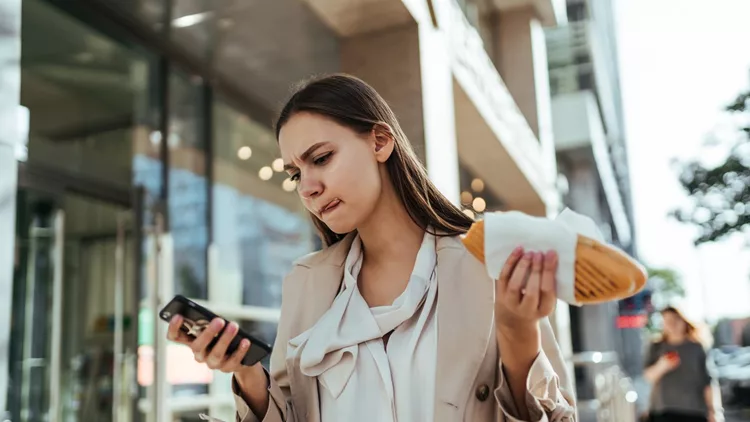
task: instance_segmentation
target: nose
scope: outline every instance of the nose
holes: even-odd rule
[[[317,178],[311,177],[306,177],[298,182],[298,189],[300,196],[304,199],[312,199],[320,195],[323,191],[323,187],[321,182]]]

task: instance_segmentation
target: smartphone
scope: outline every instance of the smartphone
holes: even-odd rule
[[[204,307],[181,295],[176,295],[160,312],[160,318],[169,323],[175,314],[183,316],[183,323],[180,330],[189,336],[195,338],[206,328],[213,319],[218,318],[224,319],[225,323],[225,329],[229,322],[225,319],[215,314]],[[271,353],[272,347],[265,342],[247,333],[240,328],[232,341],[228,347],[226,354],[231,356],[237,349],[242,339],[248,339],[251,343],[250,348],[243,359],[242,364],[246,366],[251,366],[262,360]],[[211,342],[208,347],[209,350],[213,347],[223,332],[223,328]]]

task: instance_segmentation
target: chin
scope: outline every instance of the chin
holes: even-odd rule
[[[356,224],[348,224],[341,222],[335,221],[337,222],[327,222],[323,221],[329,229],[335,233],[340,235],[344,235],[356,230]]]
[[[335,233],[340,235],[344,235],[356,230],[358,226],[357,222],[358,220],[349,215],[345,215],[344,213],[339,213],[336,215],[332,215],[322,221],[329,229]]]

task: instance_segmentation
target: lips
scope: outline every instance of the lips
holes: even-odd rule
[[[319,214],[322,215],[325,213],[330,211],[336,207],[341,203],[340,199],[336,198],[320,209]]]

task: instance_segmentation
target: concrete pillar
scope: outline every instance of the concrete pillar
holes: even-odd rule
[[[342,71],[359,77],[375,88],[378,92],[389,104],[395,113],[401,125],[421,160],[425,163],[425,149],[419,43],[419,34],[417,25],[413,23],[371,33],[361,34],[343,39],[341,45],[341,63]]]
[[[18,122],[20,95],[20,58],[21,0],[3,0],[0,5],[0,127],[5,128],[0,133],[0,419],[4,419],[8,386],[8,355],[10,338],[13,278],[15,255],[15,202],[17,187],[16,147],[20,138],[21,128]]]
[[[342,71],[358,76],[374,87],[391,106],[420,159],[426,166],[431,179],[436,185],[453,203],[458,204],[460,192],[453,92],[453,82],[449,57],[443,34],[427,25],[411,23],[368,33],[351,36],[342,40],[341,51],[341,61]]]
[[[552,124],[551,96],[550,92],[545,34],[541,23],[532,7],[507,10],[496,14],[493,23],[493,42],[494,50],[493,59],[502,79],[541,145],[545,168],[544,178],[553,185],[557,175]],[[554,216],[558,213],[556,201],[549,201],[555,209],[546,210],[547,216]]]

